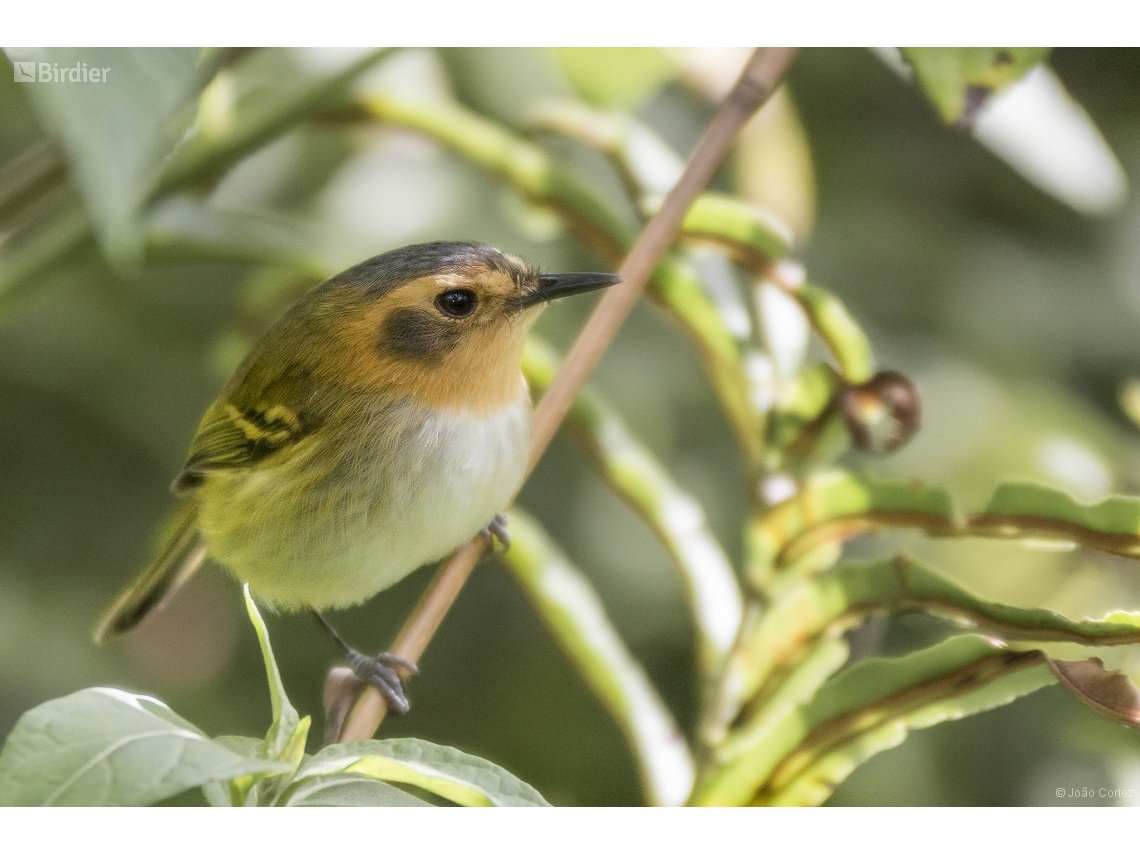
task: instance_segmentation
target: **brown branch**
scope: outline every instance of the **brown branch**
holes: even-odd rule
[[[729,151],[741,127],[770,97],[796,54],[795,48],[757,48],[701,140],[678,181],[640,235],[618,271],[626,281],[607,290],[564,361],[563,368],[540,401],[534,416],[530,467],[532,471],[569,410],[574,399],[636,301],[660,258],[674,241],[686,211],[706,186]],[[480,536],[459,547],[436,575],[397,638],[391,651],[414,662],[420,657],[487,545]],[[338,742],[372,737],[387,711],[379,691],[366,686],[349,712]]]

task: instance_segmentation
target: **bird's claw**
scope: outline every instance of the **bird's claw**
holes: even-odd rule
[[[346,657],[346,662],[359,679],[377,689],[385,699],[390,710],[400,714],[406,713],[410,707],[404,691],[403,678],[396,668],[403,668],[410,676],[419,673],[415,664],[406,659],[387,652],[371,657],[350,649]]]
[[[482,531],[496,553],[505,553],[510,546],[511,538],[508,526],[508,519],[505,513],[497,513],[492,520]]]

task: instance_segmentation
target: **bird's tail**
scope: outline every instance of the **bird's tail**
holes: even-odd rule
[[[95,631],[94,637],[97,644],[131,629],[189,579],[202,564],[206,554],[206,545],[197,528],[196,502],[186,501],[181,504],[170,518],[160,539],[162,546],[154,560],[122,593],[102,618]]]

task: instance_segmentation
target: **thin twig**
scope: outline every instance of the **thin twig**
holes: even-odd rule
[[[626,281],[609,289],[596,308],[564,362],[563,368],[539,403],[534,416],[530,471],[544,452],[579,391],[638,298],[657,263],[675,239],[687,209],[704,188],[727,155],[741,127],[771,95],[797,52],[795,48],[762,48],[755,51],[691,157],[681,177],[637,239],[619,270]],[[392,645],[392,652],[413,662],[419,659],[487,545],[481,536],[460,547],[437,574]],[[371,738],[387,711],[379,691],[366,686],[350,711],[338,741]]]

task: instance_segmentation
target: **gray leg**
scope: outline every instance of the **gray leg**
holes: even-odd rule
[[[359,679],[377,689],[383,697],[392,711],[403,714],[409,710],[409,704],[404,691],[403,679],[396,668],[403,668],[410,676],[419,673],[414,663],[386,651],[374,657],[367,656],[348,646],[319,612],[306,606],[308,612],[343,655],[347,664]]]
[[[508,519],[505,513],[497,513],[493,519],[482,531],[496,552],[504,552],[510,547],[511,538],[508,526]]]

